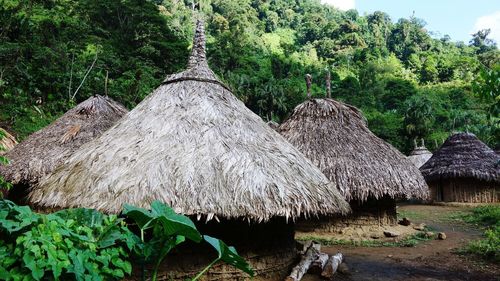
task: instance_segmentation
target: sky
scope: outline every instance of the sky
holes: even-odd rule
[[[481,29],[491,28],[490,38],[494,40],[500,45],[500,0],[320,0],[324,3],[332,5],[342,10],[356,9],[361,15],[373,13],[375,11],[382,11],[388,14],[394,22],[403,17],[407,18],[414,13],[416,17],[423,19],[427,24],[426,29],[434,33],[434,37],[440,38],[446,34],[450,36],[453,41],[462,41],[468,43],[472,34]]]

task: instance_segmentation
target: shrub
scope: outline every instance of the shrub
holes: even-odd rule
[[[472,209],[471,213],[464,215],[463,217],[466,222],[471,223],[485,227],[484,238],[476,241],[471,241],[463,250],[463,252],[475,254],[480,256],[488,260],[499,262],[500,260],[500,206],[483,206]]]
[[[202,236],[188,217],[177,214],[168,206],[157,201],[152,203],[151,211],[127,205],[123,211],[124,219],[114,215],[105,215],[95,210],[82,208],[62,210],[51,214],[40,214],[33,212],[28,206],[18,206],[9,200],[0,200],[0,280],[114,280],[121,279],[132,271],[131,259],[142,261],[142,265],[152,264],[155,269],[150,279],[155,280],[160,263],[172,249],[187,239],[197,242],[204,241],[213,246],[219,256],[192,280],[196,280],[214,264],[219,261],[224,261],[252,275],[253,271],[245,260],[239,256],[234,248],[226,245],[223,241],[209,236]],[[140,229],[140,236],[130,230],[124,220],[126,218],[133,220]]]

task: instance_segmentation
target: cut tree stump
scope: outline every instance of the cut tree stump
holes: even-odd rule
[[[316,260],[314,260],[310,267],[308,271],[308,273],[320,275],[318,274],[321,274],[329,258],[329,255],[324,253],[319,253],[319,254]]]
[[[337,253],[337,254],[330,257],[327,262],[321,274],[321,277],[325,279],[332,279],[339,266],[342,262],[343,260],[343,256],[341,253]]]
[[[312,243],[303,256],[301,260],[298,265],[293,268],[289,276],[286,277],[285,281],[300,281],[304,275],[308,270],[313,262],[317,259],[320,253],[320,244],[314,243]]]

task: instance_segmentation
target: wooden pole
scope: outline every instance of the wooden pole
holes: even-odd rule
[[[327,94],[327,98],[331,98],[331,75],[330,71],[327,71],[326,76],[326,84]]]
[[[321,274],[329,258],[329,255],[324,253],[319,253],[319,254],[316,260],[314,260],[310,267],[308,271],[308,273],[320,275],[318,274]]]
[[[317,247],[316,245],[315,247],[314,242],[307,250],[298,265],[293,268],[289,276],[286,277],[285,281],[300,281],[304,275],[309,269],[312,263],[318,258],[319,254],[319,248],[318,250],[319,243]]]
[[[343,260],[343,256],[341,253],[337,253],[337,254],[330,257],[327,262],[322,273],[321,274],[322,277],[326,279],[332,279],[340,264],[341,264]]]
[[[308,99],[311,98],[311,90],[312,80],[312,76],[310,74],[306,74],[305,77],[307,89],[307,97]]]
[[[109,73],[106,69],[105,85],[105,96],[108,96],[108,81]]]

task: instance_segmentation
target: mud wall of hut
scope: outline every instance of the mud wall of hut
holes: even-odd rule
[[[301,220],[296,223],[296,230],[303,232],[326,232],[341,233],[344,228],[349,227],[396,225],[397,223],[396,205],[395,200],[388,197],[384,197],[379,199],[369,198],[366,202],[362,203],[358,201],[351,201],[350,205],[353,211],[352,213],[346,216],[341,216],[325,217],[305,220]]]
[[[500,202],[500,186],[498,183],[474,180],[475,179],[451,179],[439,181],[429,183],[430,191],[432,200],[436,202],[453,202],[476,203],[495,203]]]
[[[256,274],[255,278],[250,278],[247,274],[233,267],[223,263],[215,264],[200,280],[284,280],[297,260],[297,255],[294,237],[294,227],[292,223],[288,223],[283,219],[274,219],[267,223],[250,223],[246,221],[224,220],[217,222],[213,219],[210,223],[195,222],[200,233],[221,239],[229,245],[234,246],[240,255],[250,263]],[[187,242],[168,255],[162,266],[158,280],[185,280],[193,277],[217,257],[216,251],[210,246],[204,242],[199,244]],[[141,265],[135,265],[133,277],[128,280],[141,280]]]

